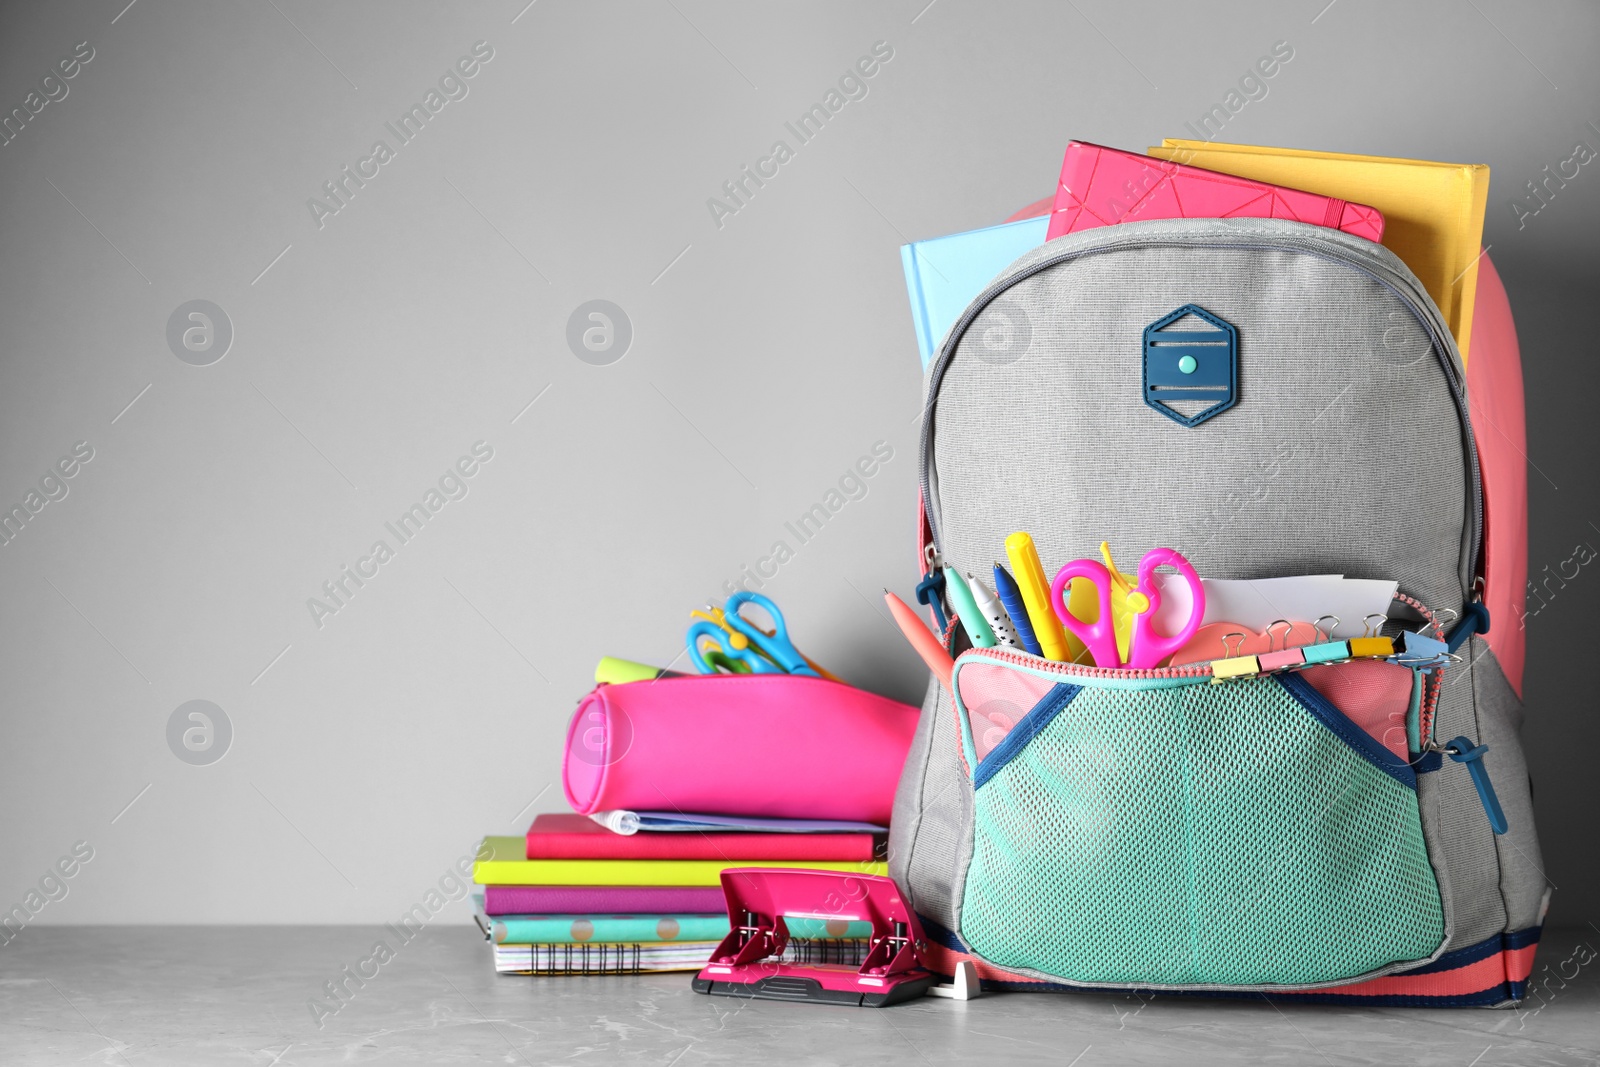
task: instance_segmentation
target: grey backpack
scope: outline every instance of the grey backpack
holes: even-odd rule
[[[1547,899],[1518,729],[1521,705],[1481,636],[1482,491],[1459,354],[1439,311],[1409,269],[1382,245],[1309,223],[1253,219],[1131,222],[1067,235],[1026,254],[993,281],[954,324],[927,371],[921,455],[922,567],[987,577],[1013,531],[1030,531],[1048,575],[1107,540],[1125,554],[1173,546],[1208,580],[1325,574],[1399,581],[1387,633],[1447,634],[1455,653],[1446,664],[1352,659],[1219,681],[1206,670],[1106,671],[970,644],[956,623],[945,637],[957,659],[952,694],[934,679],[895,799],[890,869],[924,921],[936,969],[972,959],[989,987],[1281,994],[1347,1003],[1492,1006],[1522,999]],[[1192,329],[1201,360],[1185,359],[1177,379],[1154,337]]]

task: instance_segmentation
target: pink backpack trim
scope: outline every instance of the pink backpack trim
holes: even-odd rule
[[[1442,960],[1409,973],[1388,975],[1353,984],[1305,991],[1273,992],[1270,996],[1358,1004],[1428,1006],[1479,1004],[1486,1006],[1524,1000],[1541,929],[1535,928],[1507,935],[1497,935],[1488,942],[1451,953]],[[1072,987],[1049,983],[994,967],[945,942],[949,935],[936,925],[922,919],[931,936],[923,956],[931,970],[950,976],[958,962],[969,961],[975,965],[980,979],[995,988],[1027,988],[1078,991]],[[1452,957],[1464,960],[1452,967]],[[1138,995],[1147,991],[1127,990]]]
[[[1528,568],[1526,428],[1522,368],[1514,321],[1505,288],[1487,254],[1480,261],[1470,354],[1467,367],[1468,401],[1481,465],[1485,505],[1484,558],[1484,602],[1489,611],[1491,627],[1486,639],[1512,688],[1521,696],[1525,654],[1525,620]]]

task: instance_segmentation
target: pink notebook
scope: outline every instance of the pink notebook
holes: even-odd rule
[[[1293,220],[1335,229],[1378,242],[1385,226],[1382,214],[1373,207],[1224,174],[1074,140],[1067,147],[1046,239],[1120,222],[1182,218],[1272,218]]]

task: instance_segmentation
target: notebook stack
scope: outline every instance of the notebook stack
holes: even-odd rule
[[[639,817],[610,820],[633,833],[617,832],[587,817],[565,812],[538,815],[525,837],[493,836],[485,838],[473,876],[480,889],[477,920],[492,948],[497,972],[535,975],[614,974],[698,970],[730,929],[719,873],[730,866],[825,869],[883,875],[885,838],[869,828],[836,832],[782,832],[688,829],[637,829]],[[792,939],[787,957],[796,962],[860,963],[871,924],[796,918],[787,921]]]

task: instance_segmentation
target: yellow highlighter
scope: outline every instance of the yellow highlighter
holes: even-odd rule
[[[1051,605],[1050,587],[1030,534],[1016,531],[1006,539],[1005,547],[1036,638],[1045,657],[1050,660],[1062,662],[1074,661],[1084,650],[1081,642],[1064,630]]]

